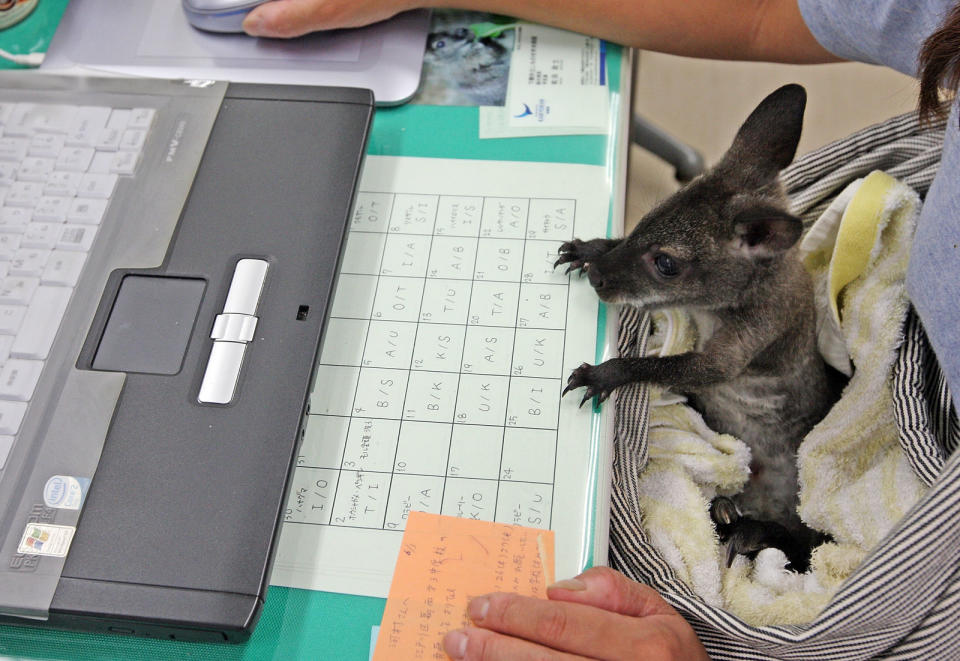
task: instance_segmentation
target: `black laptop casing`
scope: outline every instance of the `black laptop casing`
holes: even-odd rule
[[[231,84],[228,89],[164,263],[159,269],[135,274],[202,281],[203,291],[181,369],[175,374],[128,373],[45,626],[182,640],[241,641],[249,637],[262,609],[286,503],[289,480],[303,432],[316,361],[374,110],[371,92],[357,89]],[[212,345],[210,334],[216,316],[222,311],[236,263],[243,258],[265,259],[269,265],[258,308],[255,338],[248,344],[233,401],[225,405],[199,404],[197,398]],[[130,271],[112,274],[77,367],[90,368],[119,287]]]

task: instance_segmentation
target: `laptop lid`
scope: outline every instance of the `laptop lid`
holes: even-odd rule
[[[241,34],[216,34],[196,29],[188,23],[180,2],[171,0],[147,0],[120,3],[113,0],[71,0],[49,47],[43,69],[60,70],[78,66],[106,72],[173,78],[205,78],[246,82],[360,87],[372,90],[378,105],[401,104],[417,93],[429,26],[429,10],[406,12],[381,23],[363,28],[314,34],[290,40],[252,38]],[[93,34],[109,35],[109,39],[90,39]]]
[[[184,82],[56,77],[19,73],[0,78],[17,86],[3,98],[21,103],[133,106],[158,112],[135,177],[117,189],[99,229],[114,242],[90,256],[50,355],[63,358],[63,371],[41,383],[49,403],[28,408],[30,438],[19,438],[0,477],[0,523],[4,539],[0,579],[4,601],[53,581],[48,611],[4,609],[33,617],[0,616],[3,622],[198,640],[241,640],[250,635],[262,605],[312,384],[313,373],[372,115],[372,95],[357,89],[217,83],[221,99],[211,126],[196,127],[189,94],[168,104],[165,93]],[[44,488],[51,476],[92,478],[81,509],[58,508]],[[41,529],[75,526],[66,554],[33,553],[23,545],[33,522]],[[208,384],[225,362],[216,357],[223,345],[240,354],[229,387]],[[170,190],[172,165],[198,154],[182,198]],[[96,472],[78,473],[73,458],[93,463]]]

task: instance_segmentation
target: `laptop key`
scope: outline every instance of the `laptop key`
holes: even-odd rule
[[[61,171],[86,172],[95,154],[95,150],[91,148],[79,147],[68,147],[63,149],[58,156],[56,162],[56,170]]]
[[[0,261],[10,261],[16,253],[20,246],[21,238],[21,234],[0,232]]]
[[[0,188],[7,188],[11,186],[16,179],[18,170],[18,163],[0,162]]]
[[[49,176],[45,184],[44,190],[44,194],[48,196],[59,196],[73,198],[79,189],[80,184],[83,177],[83,173],[75,172],[54,171]]]
[[[0,435],[0,470],[2,470],[5,464],[7,456],[12,448],[15,437],[11,435]]]
[[[89,252],[92,246],[98,227],[93,225],[76,225],[68,224],[63,226],[55,246],[59,250]]]
[[[52,253],[50,250],[38,249],[20,249],[12,257],[8,271],[9,275],[24,276],[40,276],[43,272],[48,261]]]
[[[47,358],[57,333],[60,320],[63,316],[73,290],[67,287],[41,286],[35,292],[20,329],[10,351],[11,357],[43,360]]]
[[[0,210],[0,233],[9,233],[21,235],[27,230],[33,215],[33,210],[25,207],[5,207]]]
[[[35,207],[43,195],[44,184],[37,181],[16,181],[10,186],[5,199],[5,204],[8,206],[24,207],[31,208]]]
[[[0,285],[0,304],[9,305],[28,305],[34,293],[39,285],[39,278],[33,277],[9,276],[4,278]]]
[[[151,108],[133,108],[131,114],[127,127],[131,129],[149,129],[153,121],[156,111]]]
[[[107,206],[107,200],[78,198],[72,200],[67,216],[67,222],[94,225],[98,225],[101,221],[105,213]]]
[[[81,252],[54,250],[49,258],[41,275],[41,284],[71,287],[76,286],[86,258],[86,254]]]
[[[25,158],[29,150],[30,138],[18,137],[4,135],[0,140],[0,161],[19,162]]]
[[[21,242],[21,247],[28,248],[36,248],[51,249],[55,247],[59,238],[63,225],[59,223],[37,222],[31,222],[25,229]]]
[[[117,155],[126,152],[113,152],[97,151],[89,166],[86,171],[90,173],[94,173],[105,174],[113,172],[112,167],[114,159]]]
[[[9,400],[21,402],[28,402],[32,396],[40,377],[44,363],[39,360],[30,360],[11,358],[0,369],[0,400]]]
[[[37,134],[32,137],[29,147],[28,152],[30,156],[50,158],[56,159],[65,145],[65,140],[64,136],[53,134]]]
[[[16,335],[20,328],[26,313],[27,307],[16,305],[0,305],[0,334],[5,335]]]
[[[80,186],[77,192],[77,197],[82,198],[107,199],[112,196],[118,177],[116,174],[93,174],[89,173],[84,175],[80,182]]]
[[[17,177],[18,181],[27,181],[45,183],[53,169],[56,161],[52,158],[36,156],[28,156],[21,162]]]
[[[61,223],[65,223],[71,202],[70,198],[59,196],[52,196],[48,195],[41,198],[36,207],[34,207],[33,220],[42,222]]]
[[[14,435],[18,432],[28,405],[24,402],[10,401],[0,401],[0,434],[7,435]]]

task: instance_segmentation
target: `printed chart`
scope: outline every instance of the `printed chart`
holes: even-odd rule
[[[606,236],[607,199],[604,169],[587,166],[369,157],[362,177],[314,387],[307,431],[294,476],[273,583],[385,597],[405,521],[413,510],[556,530],[559,575],[577,571],[591,542],[598,446],[590,407],[578,408],[579,396],[559,397],[568,373],[582,362],[596,360],[599,303],[586,281],[553,269],[560,244],[572,238]]]

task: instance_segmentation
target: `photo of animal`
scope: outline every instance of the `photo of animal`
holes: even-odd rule
[[[743,492],[731,498],[717,497],[711,505],[711,515],[722,541],[727,543],[727,566],[738,553],[752,557],[768,546],[782,550],[796,571],[807,569],[811,549],[825,538],[805,525],[798,516],[797,449],[805,435],[827,412],[840,393],[839,375],[826,365],[817,348],[813,282],[797,256],[802,222],[791,214],[778,175],[794,158],[801,133],[807,93],[800,85],[786,85],[766,97],[746,119],[720,163],[645,214],[631,234],[622,239],[574,240],[561,246],[557,266],[568,263],[568,271],[584,271],[601,300],[645,309],[684,308],[697,328],[698,341],[694,350],[678,355],[612,359],[598,365],[583,364],[570,375],[565,392],[585,387],[581,404],[596,396],[602,402],[619,386],[636,381],[668,387],[686,395],[714,431],[733,435],[751,446],[751,477]]]
[[[490,14],[481,12],[435,10],[426,49],[421,87],[413,102],[422,104],[445,105],[486,105],[501,106],[505,103],[510,59],[514,41],[514,29],[507,29],[496,36],[477,38],[469,26],[482,23],[490,23],[495,17]]]

